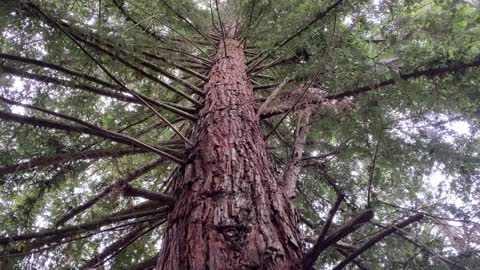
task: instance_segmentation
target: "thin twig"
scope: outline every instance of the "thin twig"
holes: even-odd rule
[[[218,5],[218,0],[215,0],[216,6],[217,15],[218,17],[221,30],[222,38],[224,46],[225,57],[228,58],[226,42],[225,29],[225,28],[222,22]]]
[[[372,161],[370,165],[370,172],[368,181],[367,200],[367,208],[370,208],[371,206],[371,192],[374,175],[374,172],[380,143],[383,133],[383,127],[382,127],[379,133],[378,138],[376,145],[375,151],[373,156]]]
[[[178,17],[185,22],[193,29],[202,36],[205,40],[209,41],[209,40],[203,32],[202,32],[194,25],[187,19],[174,9],[164,0],[159,0],[170,10]]]

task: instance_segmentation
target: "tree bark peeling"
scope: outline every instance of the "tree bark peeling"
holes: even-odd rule
[[[283,182],[285,186],[285,191],[288,197],[295,197],[296,183],[299,175],[302,168],[302,159],[306,141],[307,135],[310,129],[310,118],[312,114],[313,110],[310,106],[298,113],[298,122],[297,127],[295,133],[295,138],[290,159],[286,165],[283,177]]]
[[[191,139],[194,143],[190,160],[175,180],[175,195],[177,199],[174,209],[169,217],[158,262],[157,269],[167,270],[186,269],[299,269],[302,251],[296,213],[291,201],[277,181],[256,113],[253,89],[247,77],[244,51],[239,40],[234,39],[234,27],[227,26],[225,32],[226,40],[218,42],[218,48],[206,88],[205,104],[193,129]],[[228,57],[225,56],[224,45],[225,44]]]

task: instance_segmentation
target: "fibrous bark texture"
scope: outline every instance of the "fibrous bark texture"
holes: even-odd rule
[[[302,167],[301,165],[303,152],[304,152],[306,138],[309,130],[310,130],[310,124],[309,124],[313,109],[312,107],[308,107],[298,113],[298,122],[295,134],[295,139],[290,159],[289,160],[285,167],[283,178],[285,189],[285,193],[290,197],[295,197],[296,183]]]
[[[255,110],[253,89],[247,77],[244,51],[239,41],[234,38],[233,29],[226,28],[225,42],[219,41],[214,64],[210,72],[206,90],[205,104],[193,129],[191,139],[194,143],[192,156],[175,181],[175,195],[177,199],[173,211],[169,217],[158,262],[157,269],[167,270],[190,269],[298,269],[302,251],[295,210],[289,198],[278,183],[266,147]]]

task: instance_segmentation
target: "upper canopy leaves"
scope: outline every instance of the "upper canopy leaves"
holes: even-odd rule
[[[181,160],[187,156],[188,148],[178,134],[187,136],[203,99],[203,88],[217,43],[221,38],[219,21],[240,24],[239,38],[244,41],[253,85],[260,105],[286,77],[288,81],[263,114],[266,135],[290,111],[269,139],[272,156],[280,173],[290,158],[300,112],[306,108],[313,109],[301,164],[296,201],[302,220],[311,227],[302,226],[307,239],[319,229],[339,191],[346,197],[332,225],[341,224],[369,202],[375,213],[374,223],[381,226],[416,212],[426,212],[426,218],[412,231],[406,229],[363,255],[357,265],[386,269],[424,269],[459,264],[466,268],[478,262],[480,197],[479,144],[480,80],[480,9],[471,1],[219,1],[218,15],[214,1],[47,0],[34,2],[46,17],[25,1],[3,1],[0,5],[0,88],[2,120],[0,124],[0,175],[0,236],[21,235],[52,228],[69,211],[79,210],[64,226],[115,218],[115,222],[88,232],[78,232],[60,239],[16,242],[0,247],[0,266],[21,268],[27,264],[45,268],[76,267],[132,232],[138,240],[122,247],[105,257],[113,269],[128,268],[156,254],[164,214],[147,215],[133,219],[121,219],[125,213],[148,209],[164,209],[161,202],[142,204],[143,199],[127,195],[125,183],[165,195],[169,192],[176,164],[158,157],[159,152],[134,143],[67,129],[55,129],[16,120],[29,117],[71,126],[84,121],[103,129],[132,138]],[[365,236],[377,232],[381,227],[369,224],[344,240],[352,249],[361,246]],[[336,265],[350,249],[337,245],[320,260],[326,265]],[[63,243],[45,252],[27,256],[32,249],[51,248],[45,243]],[[355,89],[365,89],[345,99],[333,96]],[[151,106],[173,125],[168,125],[144,104]],[[32,106],[48,110],[58,115],[35,110]]]

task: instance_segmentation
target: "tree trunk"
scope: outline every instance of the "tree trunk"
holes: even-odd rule
[[[300,269],[299,264],[302,252],[296,214],[290,199],[286,195],[273,169],[255,110],[253,89],[246,73],[245,55],[240,42],[234,38],[234,27],[225,29],[226,53],[223,40],[218,43],[218,48],[206,87],[207,93],[204,107],[200,112],[190,137],[194,143],[191,158],[178,175],[175,182],[175,195],[177,199],[174,209],[169,217],[157,266],[160,270],[199,269]]]

